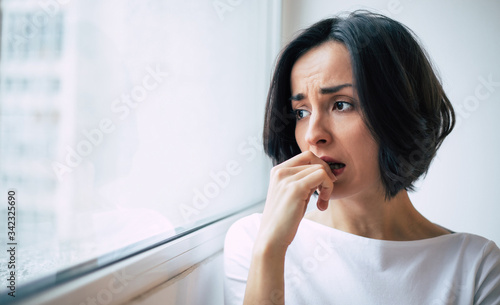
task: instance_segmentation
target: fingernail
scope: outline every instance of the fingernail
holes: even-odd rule
[[[328,202],[326,201],[321,200],[320,202],[319,200],[317,206],[320,211],[325,211],[328,205]]]

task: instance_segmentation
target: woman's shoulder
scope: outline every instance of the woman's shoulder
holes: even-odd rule
[[[494,253],[500,257],[500,250],[494,241],[482,236],[476,234],[463,232],[454,232],[446,235],[443,235],[444,239],[449,239],[450,243],[462,248],[467,249],[474,252],[479,253],[485,254],[490,252]]]
[[[461,265],[465,265],[468,272],[474,271],[475,275],[474,286],[476,287],[475,292],[475,300],[474,304],[499,304],[500,300],[500,250],[495,242],[479,235],[468,233],[454,233],[450,235],[460,247],[462,251],[458,254],[462,259]]]
[[[456,233],[448,234],[456,248],[462,250],[460,252],[463,257],[477,262],[479,267],[489,269],[494,269],[497,275],[497,277],[500,281],[500,250],[496,243],[492,240],[490,240],[482,236],[470,233],[463,233],[460,232]]]

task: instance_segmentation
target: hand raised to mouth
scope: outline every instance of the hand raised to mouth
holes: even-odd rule
[[[319,194],[317,203],[318,209],[324,210],[328,207],[328,203],[334,187],[334,183],[337,179],[333,173],[330,165],[310,151],[306,151],[274,167],[271,172],[270,182],[261,224],[257,241],[262,247],[276,247],[281,250],[285,250],[295,237],[299,224],[305,213],[309,201],[312,194],[317,190]],[[331,162],[335,166],[336,162]]]

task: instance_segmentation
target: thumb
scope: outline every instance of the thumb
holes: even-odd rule
[[[317,206],[320,211],[323,211],[327,209],[328,207],[329,202],[328,200],[324,200],[320,198],[318,198],[317,202]]]

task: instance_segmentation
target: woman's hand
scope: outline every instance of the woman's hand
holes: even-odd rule
[[[296,234],[299,224],[303,217],[311,195],[317,190],[319,191],[318,207],[321,211],[328,207],[328,201],[333,189],[333,183],[336,179],[328,165],[311,152],[306,151],[272,168],[267,198],[257,238],[254,245],[251,263],[245,293],[244,304],[284,304],[284,264],[286,251]]]
[[[257,240],[258,245],[267,249],[271,248],[280,251],[285,251],[294,238],[300,222],[304,216],[310,197],[317,189],[319,193],[317,204],[319,210],[325,210],[328,206],[328,202],[333,189],[333,183],[336,179],[327,163],[320,159],[310,151],[306,151],[276,166],[272,169],[267,197]]]

